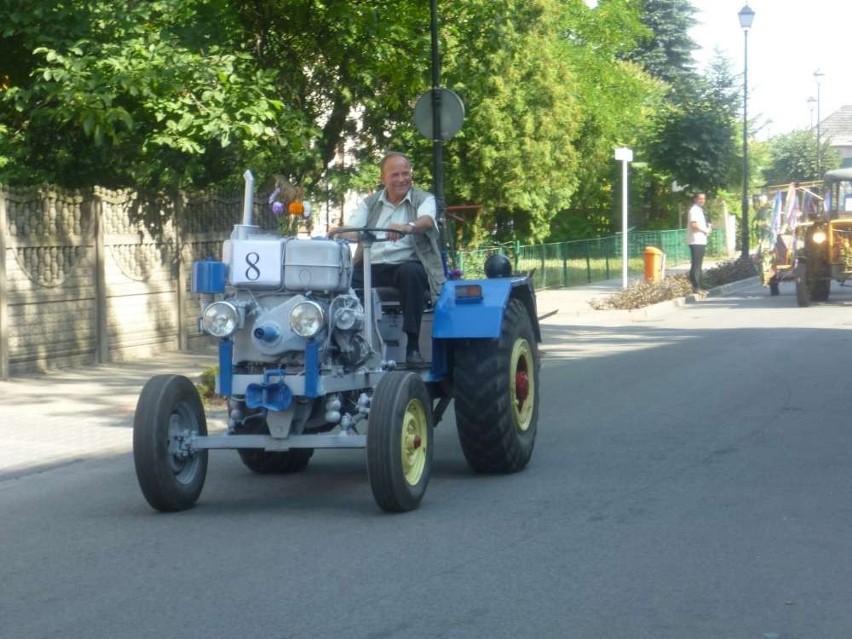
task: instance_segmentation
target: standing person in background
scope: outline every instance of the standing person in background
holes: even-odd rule
[[[698,192],[693,197],[693,203],[689,211],[687,223],[687,242],[689,246],[691,259],[691,266],[689,274],[689,279],[692,286],[693,293],[704,294],[708,292],[700,287],[700,281],[704,256],[708,237],[712,230],[711,225],[707,223],[703,209],[706,199],[705,194]]]
[[[412,168],[407,156],[397,152],[388,152],[382,160],[380,166],[383,189],[361,200],[348,220],[351,227],[384,228],[390,232],[377,234],[388,241],[373,244],[371,255],[373,286],[391,286],[400,290],[400,302],[403,318],[403,331],[407,334],[406,365],[420,366],[425,362],[419,351],[419,331],[428,293],[435,300],[445,279],[438,241],[435,198],[432,194],[413,187]],[[353,270],[352,287],[363,288],[363,272],[359,265]]]

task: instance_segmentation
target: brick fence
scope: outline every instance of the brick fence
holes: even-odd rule
[[[99,188],[75,191],[52,188],[14,189],[0,187],[0,318],[0,378],[58,368],[138,359],[166,351],[189,350],[206,338],[197,333],[198,302],[189,293],[191,263],[197,259],[220,258],[221,246],[242,214],[242,195],[205,193],[144,201],[134,191],[112,191]],[[263,205],[255,206],[255,222],[266,229],[275,223]]]

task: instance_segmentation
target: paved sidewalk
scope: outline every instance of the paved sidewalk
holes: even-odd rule
[[[139,393],[148,379],[157,374],[177,373],[196,381],[203,371],[216,364],[215,356],[210,353],[200,354],[167,353],[149,360],[58,371],[0,381],[0,483],[53,466],[73,463],[88,458],[125,453],[131,451],[133,414]],[[621,278],[577,287],[537,291],[538,313],[548,325],[571,324],[582,318],[583,323],[601,320],[624,322],[639,321],[697,300],[692,296],[633,311],[597,311],[589,303],[592,299],[604,297],[621,290]],[[224,426],[224,411],[208,416],[211,429]],[[710,295],[726,292],[716,289]],[[755,278],[742,284],[757,283]]]

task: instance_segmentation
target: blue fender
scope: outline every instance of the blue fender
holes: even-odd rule
[[[435,305],[432,335],[434,339],[483,338],[499,338],[504,314],[510,297],[519,297],[528,308],[537,339],[541,340],[536,313],[535,298],[529,278],[525,277],[473,280],[450,280],[445,283]]]

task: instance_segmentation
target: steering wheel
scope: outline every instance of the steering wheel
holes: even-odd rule
[[[411,231],[403,231],[396,229],[381,227],[341,227],[343,228],[334,229],[328,232],[328,237],[331,238],[338,234],[349,233],[357,233],[359,236],[359,240],[367,244],[371,244],[379,242],[396,241],[388,239],[387,236],[381,238],[376,236],[376,233],[394,233],[403,236],[411,233]]]

